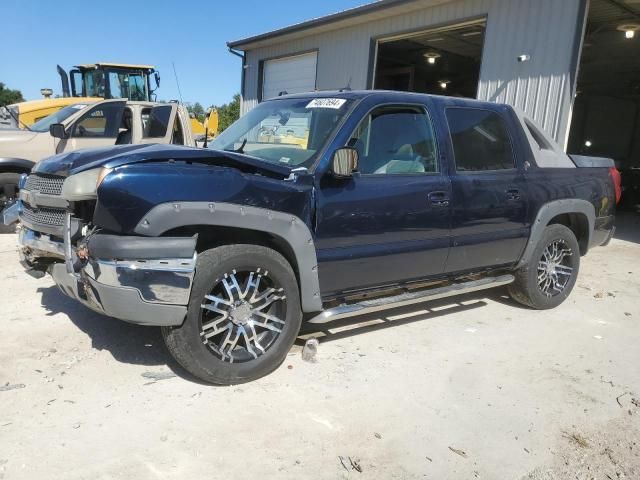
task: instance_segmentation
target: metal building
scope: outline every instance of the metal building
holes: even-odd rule
[[[384,0],[229,43],[230,50],[243,56],[241,96],[243,114],[261,101],[284,92],[293,93],[314,90],[382,88],[464,96],[512,104],[524,110],[561,143],[579,151],[610,156],[626,163],[640,164],[640,114],[640,0]],[[607,126],[602,117],[619,117],[624,110],[625,134],[615,133],[617,141],[625,143],[625,149],[604,147]],[[579,79],[579,72],[584,70],[589,78]],[[572,121],[574,107],[581,117]]]

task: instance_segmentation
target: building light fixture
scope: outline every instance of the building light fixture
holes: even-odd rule
[[[640,31],[640,24],[622,24],[617,27],[618,32],[619,31],[624,32],[626,40],[627,39],[632,39],[635,37],[636,33]]]
[[[426,59],[427,61],[430,65],[434,65],[436,62],[441,56],[439,53],[435,52],[428,52],[423,55]]]
[[[446,90],[449,83],[452,83],[448,80],[441,80],[439,83],[440,88],[444,90]]]
[[[585,146],[588,148],[589,148],[593,145],[592,144],[591,140],[586,140],[585,142]]]

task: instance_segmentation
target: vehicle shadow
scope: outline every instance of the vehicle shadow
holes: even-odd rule
[[[190,374],[179,365],[167,351],[159,328],[153,328],[131,324],[96,313],[78,302],[65,296],[56,286],[37,289],[49,317],[59,313],[67,315],[71,322],[91,338],[92,348],[99,350],[107,350],[118,362],[153,367],[167,365],[172,372],[183,379],[204,385],[208,385]],[[328,342],[388,328],[401,326],[416,322],[429,320],[444,316],[452,316],[451,321],[455,323],[455,314],[487,306],[487,300],[503,303],[511,307],[523,307],[511,300],[503,288],[472,293],[446,299],[427,302],[339,320],[323,324],[304,323],[295,344],[302,347],[308,338],[315,337],[321,342]]]
[[[68,316],[72,323],[91,338],[92,348],[102,351],[107,350],[118,362],[152,367],[166,365],[178,376],[193,382],[204,383],[194,377],[181,367],[167,351],[159,328],[148,327],[136,325],[108,317],[93,311],[80,303],[64,295],[56,286],[44,288],[39,288],[38,292],[41,296],[41,304],[47,311],[48,317],[61,312]]]

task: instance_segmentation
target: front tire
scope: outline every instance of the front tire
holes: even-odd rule
[[[185,322],[180,327],[163,327],[162,331],[168,350],[181,366],[198,378],[209,383],[221,385],[232,385],[251,381],[269,374],[283,362],[295,340],[300,328],[302,317],[297,279],[291,267],[283,256],[271,249],[255,245],[227,245],[205,251],[198,256],[192,291]]]
[[[570,294],[576,282],[580,264],[580,252],[577,240],[573,232],[564,225],[554,224],[546,227],[541,239],[535,249],[529,263],[516,272],[516,279],[508,288],[511,297],[518,302],[526,306],[536,309],[551,309],[561,304]]]

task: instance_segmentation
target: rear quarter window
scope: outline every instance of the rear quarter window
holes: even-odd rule
[[[446,109],[446,115],[455,159],[456,171],[461,172],[490,171],[511,169],[515,168],[514,154],[507,126],[501,116],[496,112],[484,109],[455,107]]]

